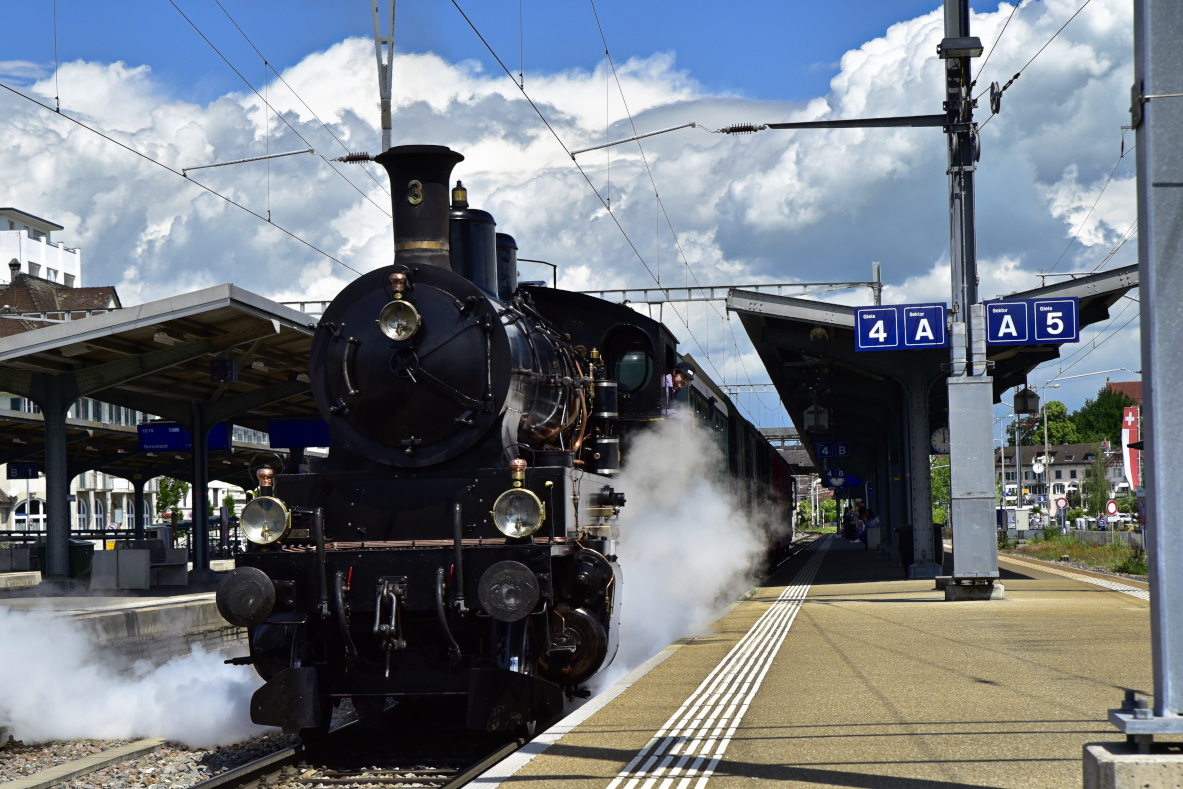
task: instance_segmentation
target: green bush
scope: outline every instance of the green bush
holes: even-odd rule
[[[1044,541],[1050,541],[1054,540],[1060,536],[1060,531],[1058,526],[1045,526],[1042,530],[1042,536]]]
[[[1076,518],[1085,517],[1085,510],[1081,508],[1075,508],[1073,509],[1069,509],[1066,514],[1066,521],[1070,528],[1071,528],[1074,523]]]
[[[1132,551],[1120,560],[1113,568],[1115,572],[1136,575],[1148,575],[1148,569],[1146,555],[1144,551]]]

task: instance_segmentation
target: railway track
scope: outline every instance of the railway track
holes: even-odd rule
[[[331,750],[326,759],[321,757],[321,749],[297,745],[196,784],[190,789],[282,789],[286,787],[431,787],[437,789],[457,789],[463,786],[521,747],[526,740],[518,739],[498,746],[474,760],[471,756],[452,755],[434,756],[426,752],[413,757],[401,755],[378,757],[365,751],[344,755],[333,751],[334,745],[330,741],[324,745]],[[342,766],[341,761],[344,757],[350,763],[360,762],[369,766]],[[374,765],[378,758],[387,763]]]

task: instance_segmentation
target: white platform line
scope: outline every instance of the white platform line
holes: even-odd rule
[[[1009,555],[999,556],[1001,561],[1010,562],[1031,568],[1099,586],[1144,600],[1149,602],[1149,590],[1136,587],[1109,580],[1071,571],[1048,565],[1015,558]]]
[[[472,781],[470,785],[493,789],[512,776],[544,751],[605,706],[633,684],[673,654],[680,647],[673,645],[656,654],[606,690],[594,697],[511,755]]]
[[[697,777],[697,787],[704,786],[717,766],[788,633],[830,544],[829,538],[810,546],[813,555],[790,584],[730,651],[653,737],[608,785],[608,789],[650,789],[660,780],[662,789],[669,789],[677,779],[680,788],[686,787]]]

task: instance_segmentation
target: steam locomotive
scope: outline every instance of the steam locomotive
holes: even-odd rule
[[[618,518],[627,493],[616,489],[622,442],[663,413],[662,377],[677,361],[676,340],[666,327],[626,307],[579,294],[517,283],[516,243],[484,212],[469,206],[462,183],[450,190],[452,168],[464,158],[444,146],[396,146],[373,159],[389,172],[394,213],[395,263],[355,279],[326,307],[309,352],[311,387],[331,435],[328,456],[288,470],[259,469],[259,493],[241,512],[241,528],[251,543],[216,592],[219,611],[228,622],[249,629],[250,662],[266,683],[251,698],[252,721],[306,733],[325,732],[335,705],[347,697],[361,711],[461,699],[470,729],[518,733],[559,716],[568,698],[613,660],[618,645],[622,572],[617,559]],[[786,488],[787,474],[771,474],[784,463],[765,445],[758,470],[748,431],[714,424],[738,416],[699,383],[695,413],[721,437],[729,469],[755,497]]]

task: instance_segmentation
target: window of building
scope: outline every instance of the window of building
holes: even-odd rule
[[[44,500],[34,498],[31,502],[30,513],[26,518],[26,507],[29,501],[21,502],[16,509],[14,516],[14,523],[16,531],[45,531],[46,511]]]
[[[40,276],[40,265],[30,261],[28,264],[29,274],[32,276]]]
[[[15,230],[16,228],[15,222],[12,220],[8,220],[9,230]]]
[[[74,287],[76,279],[73,274],[67,273],[63,275],[63,281],[66,287]]]
[[[80,530],[86,530],[89,528],[88,517],[88,509],[85,500],[79,498],[77,502],[77,512],[76,516],[77,528]]]
[[[1055,471],[1055,479],[1062,479],[1062,470],[1058,469],[1056,470]]]
[[[1077,477],[1077,471],[1076,469],[1072,469],[1071,471],[1070,469],[1070,478],[1072,479],[1076,479]]]
[[[1065,491],[1065,487],[1063,483],[1058,483],[1053,485],[1053,490],[1055,494],[1063,494]]]
[[[57,270],[49,268],[47,271],[47,279],[56,282],[58,273]]]
[[[94,519],[96,527],[100,527],[104,524],[105,514],[105,507],[103,501],[96,497],[94,504]]]

